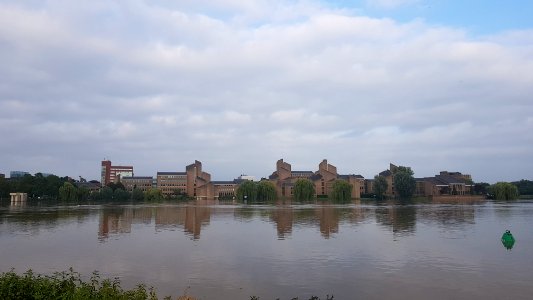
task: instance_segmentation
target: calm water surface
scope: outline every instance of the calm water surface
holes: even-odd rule
[[[358,202],[347,205],[300,205],[248,206],[208,202],[189,204],[58,206],[33,205],[0,207],[0,271],[16,270],[21,273],[31,268],[40,274],[66,270],[70,267],[88,276],[96,269],[105,277],[120,277],[125,287],[130,288],[141,281],[156,287],[159,295],[180,295],[186,293],[204,299],[249,299],[252,294],[267,299],[319,296],[332,295],[340,299],[533,299],[533,201],[503,203],[481,202],[453,203],[393,203]],[[518,240],[511,251],[503,247],[500,238],[505,229],[510,229]]]

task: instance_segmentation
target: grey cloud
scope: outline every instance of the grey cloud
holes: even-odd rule
[[[0,19],[9,26],[0,26],[0,133],[7,141],[0,145],[2,172],[17,169],[54,172],[64,175],[98,178],[98,162],[103,158],[134,165],[138,175],[152,175],[159,170],[179,170],[195,159],[200,159],[216,179],[229,179],[244,173],[265,177],[273,171],[276,160],[283,157],[297,169],[315,169],[320,159],[327,158],[342,171],[371,177],[393,162],[411,165],[418,176],[427,176],[446,168],[472,173],[475,180],[513,180],[528,176],[533,162],[527,152],[533,145],[529,132],[533,129],[531,96],[533,39],[530,31],[510,32],[481,37],[471,37],[459,29],[433,26],[418,20],[406,23],[356,16],[347,11],[334,11],[313,2],[300,2],[287,5],[284,1],[247,3],[229,0],[217,6],[204,2],[91,1],[79,6],[68,1],[20,4],[16,2],[0,5]],[[281,15],[270,17],[263,11],[279,11]]]

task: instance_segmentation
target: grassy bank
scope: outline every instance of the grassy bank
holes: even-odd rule
[[[0,274],[0,299],[70,299],[74,300],[91,299],[123,299],[146,300],[154,300],[159,299],[152,288],[148,288],[144,285],[139,285],[135,288],[131,290],[125,290],[121,288],[119,279],[101,279],[97,272],[93,273],[89,281],[82,280],[80,274],[71,269],[68,271],[55,273],[49,276],[35,274],[30,270],[21,275],[17,274],[13,271],[14,270]]]
[[[5,272],[0,274],[0,299],[7,300],[46,300],[50,299],[87,300],[155,300],[159,299],[156,293],[152,287],[147,287],[142,283],[135,288],[130,290],[124,290],[121,286],[119,279],[101,279],[99,273],[95,271],[87,282],[82,279],[80,274],[70,269],[69,271],[57,272],[52,275],[43,275],[35,274],[30,270],[22,274],[18,274],[13,271]],[[174,298],[178,300],[200,300],[191,296],[184,295]],[[319,297],[313,296],[308,300],[322,300]],[[255,296],[250,296],[250,300],[260,300],[260,298]],[[333,296],[328,295],[324,300],[333,300]],[[162,298],[168,300],[173,299],[169,296]],[[296,297],[290,300],[297,300],[300,298]]]

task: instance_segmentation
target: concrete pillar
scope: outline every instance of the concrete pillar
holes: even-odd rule
[[[27,193],[10,193],[11,201],[11,203],[16,203],[27,202]]]

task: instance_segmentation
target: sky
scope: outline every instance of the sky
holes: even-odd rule
[[[265,177],[275,171],[275,162],[282,158],[296,170],[316,170],[323,159],[336,166],[340,174],[361,174],[367,179],[388,168],[390,163],[412,167],[416,177],[432,176],[443,170],[471,174],[476,183],[533,179],[533,1],[470,0],[466,1],[377,0],[344,1],[294,0],[243,1],[233,0],[161,0],[23,1],[0,0],[0,174],[18,170],[100,180],[100,160],[109,159],[115,165],[133,165],[136,176],[155,176],[157,171],[185,171],[185,166],[199,159],[213,180],[230,180],[242,174]]]

